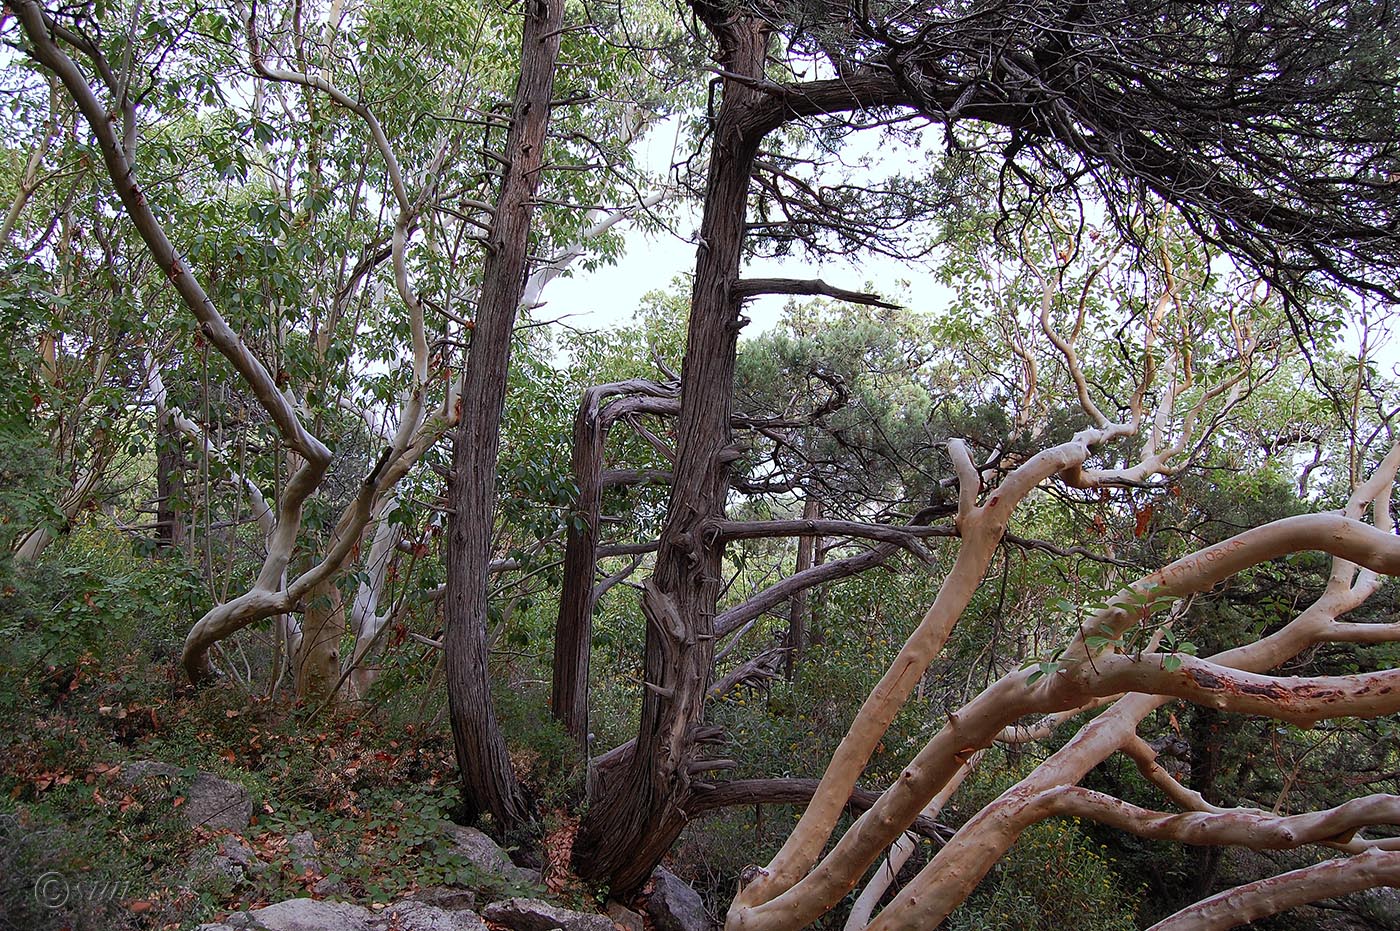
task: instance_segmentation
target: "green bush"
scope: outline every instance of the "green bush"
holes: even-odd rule
[[[1010,929],[1035,929],[1055,931],[1071,928],[1081,931],[1135,931],[1135,912],[1140,889],[1127,888],[1114,869],[1106,848],[1095,846],[1073,822],[1047,821],[1030,827],[974,894],[949,920],[949,931],[1006,931]]]
[[[158,561],[136,555],[127,539],[90,527],[53,543],[38,564],[22,567],[0,559],[0,671],[22,665],[57,667],[69,666],[89,654],[101,661],[133,649],[145,650],[151,658],[166,658],[182,640],[189,621],[203,612],[205,597],[197,575],[176,556]]]

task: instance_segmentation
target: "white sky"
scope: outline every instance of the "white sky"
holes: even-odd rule
[[[539,319],[559,319],[575,329],[598,330],[629,325],[646,292],[669,289],[675,276],[693,270],[696,251],[695,239],[700,220],[698,209],[689,207],[674,221],[674,233],[645,234],[622,224],[626,252],[616,264],[587,272],[576,266],[567,276],[554,280],[543,293],[544,305],[536,312]],[[856,290],[870,290],[922,313],[938,310],[950,301],[951,293],[924,266],[901,263],[882,256],[865,257],[859,265],[843,258],[814,262],[798,256],[781,259],[754,259],[742,270],[745,277],[822,278],[831,285]],[[863,165],[854,171],[853,181],[871,181],[898,169],[895,160],[902,157],[913,171],[918,169],[910,152],[879,148],[878,133],[858,134],[841,154],[843,162]],[[665,177],[676,158],[679,121],[673,118],[656,127],[639,142],[639,166],[655,176]],[[1371,356],[1385,373],[1400,378],[1400,342],[1387,337],[1391,322],[1383,312],[1373,325]],[[741,335],[749,338],[775,326],[789,297],[773,294],[750,301],[744,311],[750,322]],[[1360,321],[1353,316],[1342,344],[1354,353],[1360,345]]]
[[[593,330],[629,325],[646,292],[668,289],[675,276],[694,270],[699,212],[688,208],[675,220],[675,233],[649,235],[621,226],[627,250],[617,264],[586,272],[575,266],[570,275],[551,282],[543,293],[544,304],[536,313],[540,319],[565,318],[565,323],[578,329]],[[908,265],[883,257],[866,257],[859,265],[840,258],[817,263],[797,256],[780,259],[754,259],[743,268],[744,277],[821,278],[833,286],[856,290],[870,290],[920,311],[930,311],[948,302],[949,293],[924,267]],[[640,142],[639,163],[646,171],[665,177],[674,158],[678,121],[672,119],[653,130]],[[745,314],[751,321],[742,333],[750,337],[774,327],[789,297],[773,294],[746,303]],[[875,178],[879,172],[863,171],[856,177]]]

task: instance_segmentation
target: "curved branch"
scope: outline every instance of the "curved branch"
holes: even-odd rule
[[[780,294],[825,296],[849,303],[897,310],[901,305],[891,303],[872,293],[860,292],[831,285],[820,279],[765,278],[761,279],[740,279],[730,286],[730,295],[737,300],[745,300],[765,294]]]
[[[791,519],[787,520],[746,521],[725,520],[712,522],[708,527],[725,541],[786,536],[844,536],[878,540],[902,545],[912,538],[955,537],[957,532],[951,526],[909,525],[903,526],[831,519]]]
[[[1283,850],[1321,843],[1347,848],[1357,831],[1365,827],[1400,824],[1400,796],[1378,794],[1354,799],[1332,809],[1284,817],[1260,810],[1242,809],[1172,813],[1152,811],[1102,793],[1077,786],[1062,786],[1047,791],[1030,803],[1044,813],[1092,820],[1148,839],[1172,841],[1199,846],[1239,846],[1257,850]],[[1357,845],[1358,852],[1369,847]]]
[[[718,637],[724,636],[802,591],[824,583],[849,577],[883,563],[900,548],[896,543],[882,543],[862,553],[819,565],[797,573],[761,591],[744,602],[719,614],[714,621],[714,634]]]
[[[1233,888],[1191,905],[1153,925],[1147,931],[1223,931],[1312,902],[1382,886],[1400,886],[1400,852],[1373,849],[1345,858],[1335,859]]]
[[[804,778],[774,778],[734,780],[722,783],[694,786],[688,813],[692,815],[727,807],[768,804],[782,804],[799,805],[808,803],[818,788],[819,780]],[[928,818],[920,818],[911,823],[909,830],[936,842],[941,842],[948,834],[950,829]],[[865,812],[879,798],[879,793],[857,788],[852,791],[846,802],[845,808],[853,814]]]
[[[1352,716],[1370,718],[1400,711],[1400,668],[1346,676],[1276,677],[1237,670],[1200,658],[1178,654],[1145,653],[1140,656],[1112,654],[1094,657],[1095,673],[1086,662],[1065,678],[1081,680],[1074,685],[1105,694],[1133,692],[1172,696],[1220,710],[1268,717],[1304,726],[1328,719]],[[1168,662],[1180,667],[1169,671]]]

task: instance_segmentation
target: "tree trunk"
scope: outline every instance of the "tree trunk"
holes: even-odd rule
[[[730,286],[738,279],[751,169],[764,131],[749,118],[761,91],[727,78],[714,136],[682,378],[675,477],[653,576],[645,583],[641,606],[647,625],[642,707],[637,741],[621,772],[599,778],[574,847],[574,867],[584,879],[606,882],[617,895],[639,889],[684,827],[692,776],[706,768],[695,752],[707,732],[700,727],[713,659],[713,622],[720,585],[722,543],[705,532],[706,524],[723,516],[731,460],[730,423],[736,340],[742,321]],[[761,20],[707,9],[719,22],[712,25],[720,38],[722,68],[743,75],[762,76],[768,32]]]
[[[179,547],[185,540],[185,516],[183,509],[185,498],[182,437],[168,417],[161,416],[159,432],[157,459],[156,543],[158,547],[169,548]]]
[[[1222,774],[1223,731],[1228,727],[1224,716],[1212,708],[1193,707],[1188,731],[1191,772],[1190,784],[1210,805],[1234,804],[1234,798],[1226,798],[1219,784]],[[1183,908],[1213,893],[1219,877],[1223,848],[1216,846],[1188,846],[1186,853],[1188,876],[1177,902],[1173,903],[1175,908]]]
[[[343,599],[332,577],[328,577],[312,587],[306,603],[301,633],[292,661],[297,695],[307,702],[317,702],[327,697],[339,678],[339,647],[346,628]]]
[[[642,379],[595,386],[586,389],[574,421],[571,472],[579,494],[567,533],[561,594],[555,634],[551,711],[580,746],[587,749],[588,717],[588,686],[592,620],[597,601],[595,582],[598,556],[603,480],[603,454],[608,430],[620,415],[638,409],[639,405],[623,400],[601,407],[606,398],[619,395],[640,395],[656,398],[673,397],[675,389]]]
[[[792,597],[789,607],[789,622],[785,645],[784,669],[786,678],[791,680],[806,644],[806,617],[808,612],[809,590],[804,587]],[[800,573],[813,567],[814,554],[820,542],[820,537],[804,535],[798,538],[795,573]],[[809,495],[805,501],[802,516],[803,520],[817,520],[821,514],[820,500]]]
[[[444,647],[451,723],[458,765],[462,776],[464,814],[471,818],[488,811],[502,830],[510,830],[529,820],[528,808],[514,775],[491,701],[487,640],[487,592],[501,424],[514,324],[525,281],[533,200],[541,170],[563,15],[563,0],[527,0],[521,47],[521,68],[505,151],[507,159],[489,240],[471,346],[462,377],[462,415],[455,437],[453,467],[448,486],[447,578]]]

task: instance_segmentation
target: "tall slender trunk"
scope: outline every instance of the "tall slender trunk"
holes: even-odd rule
[[[1190,747],[1191,785],[1209,804],[1233,806],[1237,800],[1222,792],[1222,759],[1225,739],[1236,736],[1232,732],[1236,730],[1219,711],[1209,708],[1193,708],[1187,731]],[[1214,893],[1219,876],[1223,850],[1218,846],[1189,846],[1186,851],[1187,878],[1173,907],[1183,908]]]
[[[471,347],[462,378],[462,414],[455,438],[453,469],[448,485],[447,579],[444,646],[451,724],[462,781],[465,813],[471,818],[488,811],[504,831],[530,820],[527,805],[514,775],[491,701],[487,640],[487,591],[501,425],[514,323],[524,288],[533,200],[539,183],[563,18],[563,0],[526,0],[520,73],[505,151],[506,162],[488,246]]]
[[[608,386],[596,386],[585,390],[574,424],[571,469],[579,493],[573,518],[568,526],[563,572],[563,581],[555,634],[551,711],[578,744],[587,749],[588,715],[588,683],[591,646],[592,618],[595,606],[594,589],[601,508],[603,450],[606,428],[600,421],[599,408]]]
[[[803,588],[793,595],[789,605],[789,623],[784,645],[787,651],[784,658],[785,677],[791,679],[804,651],[807,637],[807,618],[809,602],[809,589]],[[820,537],[805,535],[798,538],[795,572],[800,574],[813,566],[815,552],[820,543]],[[802,518],[806,520],[820,519],[821,511],[820,500],[809,494],[804,503]]]
[[[162,415],[160,419],[157,458],[156,544],[161,547],[178,548],[184,541],[186,516],[182,441],[180,434],[168,417]]]
[[[644,586],[641,607],[646,620],[645,685],[638,734],[632,753],[600,775],[574,847],[574,867],[586,879],[606,882],[619,894],[639,888],[684,827],[692,777],[706,769],[696,752],[710,730],[701,727],[705,696],[712,670],[714,613],[719,591],[722,543],[704,532],[707,523],[723,516],[732,450],[730,428],[736,341],[742,322],[731,289],[738,276],[751,171],[764,131],[749,118],[761,91],[727,78],[714,136],[681,385],[677,457],[666,526],[662,533],[654,573]],[[768,33],[763,22],[740,14],[731,19],[717,11],[722,67],[735,74],[762,76]]]
[[[578,497],[567,533],[562,586],[555,631],[551,711],[580,746],[586,749],[589,711],[588,690],[592,620],[598,597],[595,583],[600,537],[604,447],[610,427],[620,415],[646,407],[637,398],[673,398],[675,387],[641,379],[593,386],[585,390],[574,422],[570,472],[578,489]],[[603,407],[604,400],[621,396],[631,396],[618,399]]]

